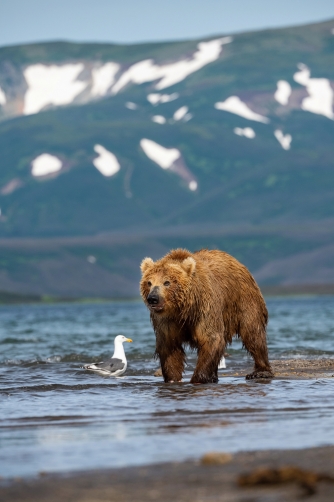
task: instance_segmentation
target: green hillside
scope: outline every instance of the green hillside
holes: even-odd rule
[[[67,296],[132,296],[138,293],[138,264],[144,256],[158,257],[172,247],[183,246],[191,249],[217,247],[233,254],[247,265],[262,284],[305,284],[334,283],[334,164],[334,119],[322,113],[302,109],[315,80],[329,94],[334,88],[334,25],[333,21],[300,27],[232,35],[233,40],[223,46],[219,57],[176,83],[161,90],[157,89],[159,79],[138,83],[130,82],[114,94],[110,91],[93,99],[88,86],[67,106],[48,105],[35,114],[22,115],[27,88],[24,72],[30,65],[57,66],[82,63],[84,69],[77,79],[90,82],[92,67],[113,61],[119,65],[118,82],[134,64],[151,59],[158,67],[196,59],[197,41],[122,46],[102,44],[76,44],[60,42],[1,48],[0,53],[0,87],[7,99],[0,109],[0,253],[1,260],[0,289],[18,293]],[[181,153],[181,164],[164,170],[147,156],[140,145],[143,137]],[[92,164],[97,155],[93,147],[98,144],[114,154],[120,165],[119,171],[110,177],[103,176]],[[37,177],[32,175],[32,161],[45,152],[62,160],[62,169],[57,173]],[[235,95],[255,113],[264,118],[262,122],[217,109],[214,104],[225,101]],[[274,98],[278,81],[289,83],[291,93],[287,104],[283,105]],[[178,95],[177,99],[154,105],[146,98],[152,93]],[[310,70],[310,87],[298,83],[294,74],[303,71],[300,62]],[[291,149],[284,149],[273,133],[279,130],[284,137],[291,136]],[[181,107],[188,107],[189,120],[172,118]],[[189,190],[188,176],[196,180],[197,190]],[[239,136],[235,131],[246,132],[250,128],[254,137]],[[317,98],[324,110],[325,95],[319,91]],[[155,116],[164,117],[164,124],[151,121]]]

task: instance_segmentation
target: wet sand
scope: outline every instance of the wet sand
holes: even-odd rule
[[[334,378],[334,359],[324,359],[316,359],[312,360],[302,359],[291,359],[271,360],[270,362],[276,379],[277,378],[308,378],[312,379],[317,378]],[[229,364],[227,355],[227,369],[219,372],[219,378],[235,376],[245,377],[249,373],[252,371],[252,366],[242,368],[237,371],[232,370],[228,368]],[[161,377],[162,373],[159,367],[153,375],[157,377]]]
[[[330,378],[334,377],[334,359],[316,359],[312,360],[302,359],[283,359],[281,360],[271,360],[270,362],[276,379],[277,378]],[[218,375],[220,378],[228,376],[244,376],[251,371],[251,367],[237,372],[228,371],[228,369]],[[227,360],[227,366],[228,364],[228,358]]]
[[[0,481],[0,501],[5,502],[60,502],[108,502],[142,502],[150,501],[169,502],[174,500],[178,502],[231,501],[258,502],[295,501],[305,498],[314,501],[332,501],[334,490],[334,446],[301,450],[290,450],[239,453],[233,456],[211,456],[211,462],[196,461],[153,465],[77,473],[68,475],[48,475],[42,472],[39,479]],[[250,473],[252,477],[244,477]]]

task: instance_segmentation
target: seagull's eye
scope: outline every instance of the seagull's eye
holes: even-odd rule
[[[165,281],[164,284],[165,288],[166,287],[170,286],[170,281]]]
[[[148,283],[147,283],[150,288],[152,284],[149,280]]]

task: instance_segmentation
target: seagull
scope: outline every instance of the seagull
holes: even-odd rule
[[[132,339],[127,338],[122,335],[117,335],[114,340],[114,353],[111,358],[104,362],[94,363],[84,366],[85,370],[90,370],[102,373],[107,375],[114,376],[119,376],[126,372],[127,366],[127,361],[124,350],[123,342],[132,342]]]

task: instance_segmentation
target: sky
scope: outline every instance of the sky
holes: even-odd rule
[[[173,0],[19,0],[0,0],[0,46],[51,40],[67,40],[74,41],[130,43],[154,41],[199,38],[207,36],[274,27],[292,26],[334,18],[334,0]]]

